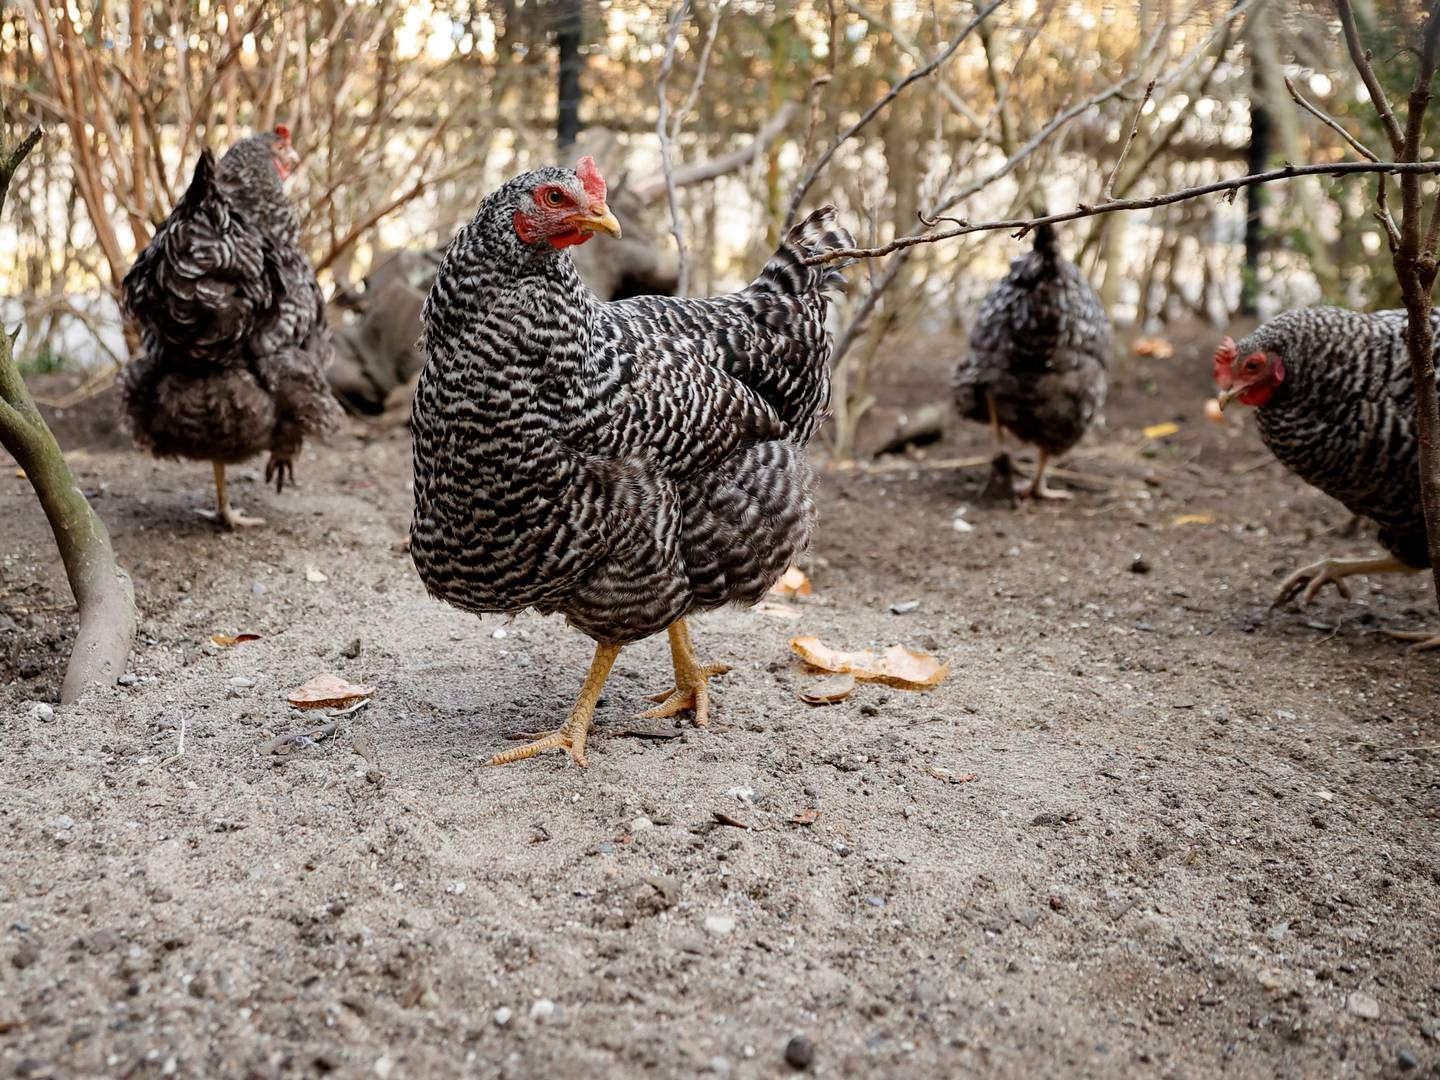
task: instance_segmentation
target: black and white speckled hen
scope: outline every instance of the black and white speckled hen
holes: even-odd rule
[[[203,151],[187,191],[134,264],[123,283],[124,308],[140,327],[143,352],[124,367],[120,384],[123,409],[137,444],[153,454],[212,461],[218,510],[204,513],[230,528],[264,523],[229,505],[224,467],[268,450],[265,477],[282,490],[305,438],[322,435],[337,427],[343,415],[323,376],[333,354],[321,289],[300,244],[299,224],[281,183],[297,159],[286,127],[238,141],[217,164],[208,148]]]
[[[1113,330],[1099,297],[1074,264],[1061,257],[1052,226],[1037,226],[1032,251],[1012,263],[1009,273],[986,295],[972,328],[968,353],[955,368],[952,383],[956,405],[962,418],[991,424],[999,450],[1005,429],[1038,448],[1039,458],[1027,495],[1034,498],[1069,498],[1068,493],[1048,489],[1044,475],[1048,459],[1064,454],[1081,439],[1104,402],[1107,389],[1107,368],[1113,347]],[[1007,467],[991,478],[1008,494],[1009,476]],[[1008,465],[1008,456],[997,455],[997,469]]]
[[[727,668],[698,662],[685,620],[692,612],[758,601],[806,544],[813,526],[812,472],[804,449],[828,407],[830,342],[825,326],[826,288],[840,279],[833,267],[804,267],[804,257],[853,243],[826,207],[795,227],[751,285],[732,295],[699,299],[646,296],[605,304],[578,277],[566,248],[618,228],[593,161],[586,157],[574,170],[550,167],[516,177],[488,196],[451,244],[423,311],[425,361],[413,407],[415,498],[410,553],[430,593],[468,612],[558,612],[597,644],[580,696],[560,729],[490,761],[497,765],[561,747],[581,766],[596,700],[622,646],[667,630],[676,682],[647,717],[671,716],[690,708],[701,726],[708,718],[707,679]]]
[[[1309,602],[1327,582],[1348,598],[1346,576],[1369,573],[1414,573],[1430,565],[1421,499],[1414,387],[1405,339],[1407,316],[1402,309],[1363,314],[1332,307],[1315,307],[1286,313],[1268,322],[1237,343],[1227,337],[1215,353],[1213,364],[1221,408],[1234,401],[1255,407],[1260,435],[1275,456],[1299,477],[1379,525],[1378,540],[1389,554],[1379,558],[1325,559],[1296,571],[1283,582],[1275,602],[1277,606],[1299,593],[1303,604]],[[1440,333],[1439,312],[1432,319]]]

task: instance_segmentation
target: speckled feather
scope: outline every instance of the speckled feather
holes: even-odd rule
[[[138,444],[154,454],[232,463],[268,449],[276,460],[293,460],[305,438],[324,434],[337,427],[343,415],[323,376],[334,354],[317,279],[299,244],[299,226],[273,162],[274,135],[267,133],[239,141],[217,165],[208,149],[202,153],[188,190],[126,275],[123,288],[126,311],[140,326],[143,351],[124,368],[120,383],[123,412]]]
[[[840,280],[835,269],[803,267],[804,254],[852,244],[828,207],[798,224],[752,285],[735,294],[703,299],[644,297],[603,304],[579,280],[569,255],[546,244],[522,244],[511,222],[533,186],[550,178],[575,180],[568,170],[550,169],[516,178],[483,201],[474,219],[453,241],[426,302],[422,342],[427,356],[413,408],[415,499],[411,552],[420,577],[435,596],[472,612],[555,611],[598,642],[623,645],[656,633],[692,611],[758,600],[807,543],[813,525],[812,474],[804,449],[828,406],[830,341],[824,326],[827,287]]]
[[[1013,262],[1009,272],[985,297],[972,328],[969,351],[955,368],[952,383],[957,409],[963,418],[988,423],[987,391],[994,400],[1001,424],[1020,438],[1058,457],[1079,442],[1104,402],[1107,389],[1107,367],[1113,348],[1113,330],[1098,296],[1075,265],[1060,256],[1051,226],[1037,227],[1033,251]]]
[[[1268,403],[1256,410],[1259,431],[1266,445],[1285,466],[1309,483],[1380,526],[1378,540],[1392,555],[1415,567],[1429,566],[1420,490],[1418,448],[1414,424],[1415,393],[1404,335],[1408,317],[1402,309],[1363,314],[1327,306],[1288,312],[1263,325],[1236,345],[1241,358],[1259,350],[1281,356],[1286,374]],[[1440,336],[1439,312],[1431,318]]]

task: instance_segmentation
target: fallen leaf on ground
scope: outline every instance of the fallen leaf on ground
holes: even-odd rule
[[[301,709],[338,708],[362,699],[370,698],[375,692],[374,687],[352,684],[331,672],[317,675],[289,694],[287,700],[293,706]]]
[[[794,607],[774,602],[763,601],[755,605],[754,610],[761,614],[772,617],[793,620],[799,619],[803,616],[801,611]]]
[[[1201,525],[1215,524],[1216,520],[1215,515],[1204,513],[1199,514],[1185,514],[1174,517],[1171,522],[1172,526],[1180,526],[1196,524]]]
[[[313,566],[307,566],[305,569],[305,577],[307,582],[312,583],[323,583],[328,581],[328,576]]]
[[[972,782],[978,779],[978,774],[972,772],[959,776],[955,775],[947,769],[932,766],[927,768],[927,772],[935,778],[948,783],[960,784]]]
[[[813,636],[802,636],[791,639],[790,647],[812,666],[838,674],[849,674],[862,681],[877,681],[896,689],[909,690],[924,690],[937,685],[949,674],[949,666],[933,657],[898,645],[889,647],[877,658],[873,650],[850,652],[830,648]]]
[[[791,824],[804,825],[810,825],[815,823],[821,815],[819,809],[809,808],[798,812],[789,820]]]
[[[1132,347],[1135,354],[1139,356],[1152,356],[1158,359],[1170,359],[1175,353],[1173,344],[1164,338],[1154,337],[1147,337],[1135,340]]]
[[[1217,398],[1208,398],[1204,405],[1204,414],[1206,418],[1212,422],[1219,424],[1225,424],[1225,416]]]
[[[25,471],[21,468],[17,467],[14,474],[16,478],[22,479],[26,479],[27,475]]]
[[[1143,436],[1148,439],[1154,439],[1161,438],[1175,434],[1180,431],[1180,426],[1173,422],[1163,422],[1156,424],[1150,425],[1142,429]]]
[[[816,682],[800,692],[801,700],[811,704],[832,704],[843,700],[853,692],[856,684],[855,677],[850,674],[839,674]]]
[[[235,635],[213,634],[210,639],[211,643],[220,647],[231,647],[241,643],[252,641],[260,639],[260,635],[251,633],[241,633]]]
[[[784,596],[811,595],[813,590],[808,576],[797,567],[792,565],[785,572],[771,587],[769,591]]]

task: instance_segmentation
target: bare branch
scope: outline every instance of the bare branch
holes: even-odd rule
[[[1353,9],[1349,0],[1335,0],[1335,8],[1342,25],[1342,30],[1351,59],[1365,86],[1395,154],[1400,155],[1404,145],[1404,135],[1395,116],[1386,92],[1376,76],[1371,62],[1373,55],[1360,40]]]
[[[726,175],[745,166],[767,150],[786,130],[799,108],[798,104],[787,100],[746,144],[733,151],[704,161],[678,166],[673,169],[673,183],[677,189]],[[627,184],[628,189],[643,202],[650,202],[667,190],[664,172]]]
[[[672,11],[669,19],[665,51],[656,84],[658,107],[656,130],[660,145],[662,167],[672,232],[677,246],[679,264],[676,293],[684,296],[688,285],[689,262],[683,227],[681,223],[675,185],[667,97],[668,79],[673,68],[679,32],[689,12],[689,0],[681,0]]]
[[[1372,162],[1381,160],[1377,155],[1357,139],[1336,120],[1302,95],[1295,86],[1292,79],[1287,76],[1284,80],[1284,84],[1292,99],[1303,109],[1315,117],[1342,137],[1346,143],[1362,157]]]
[[[805,260],[805,265],[817,265],[841,259],[875,258],[918,245],[932,243],[972,233],[1013,229],[1017,238],[1040,226],[1124,211],[1151,209],[1221,192],[1233,194],[1247,187],[1308,175],[1329,175],[1337,177],[1361,173],[1420,174],[1440,174],[1440,161],[1420,162],[1346,162],[1323,164],[1289,165],[1269,171],[1182,189],[1150,197],[1096,204],[1082,204],[1075,210],[1032,218],[1011,219],[979,223],[962,222],[954,228],[940,232],[902,237],[879,247],[835,249]]]
[[[1140,121],[1146,105],[1151,99],[1156,83],[1152,78],[1148,83],[1135,113],[1131,128],[1110,174],[1105,183],[1100,196],[1102,203],[1113,200],[1113,190],[1116,178],[1129,154],[1131,148],[1139,133]]]
[[[781,232],[788,230],[795,220],[804,197],[837,151],[867,125],[901,93],[915,82],[928,76],[941,67],[950,58],[969,35],[1006,0],[991,0],[951,41],[947,46],[928,63],[913,71],[893,87],[867,110],[860,118],[831,143],[793,193]]]

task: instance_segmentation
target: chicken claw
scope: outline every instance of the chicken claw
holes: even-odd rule
[[[248,517],[237,508],[232,507],[229,501],[224,464],[220,462],[214,462],[213,467],[216,491],[217,505],[216,510],[201,510],[195,511],[199,516],[209,521],[221,524],[233,531],[240,528],[261,526],[265,524],[265,519]]]
[[[586,741],[593,721],[593,713],[611,669],[620,651],[621,646],[597,644],[594,656],[584,684],[573,708],[564,724],[553,732],[534,734],[523,734],[519,737],[533,740],[528,745],[501,752],[490,758],[486,765],[502,765],[529,758],[553,749],[565,749],[575,764],[583,768],[588,764],[585,752]]]
[[[1385,635],[1395,640],[1413,642],[1406,651],[1410,654],[1417,654],[1433,650],[1440,649],[1440,635],[1432,634],[1426,631],[1402,631],[1386,630]]]
[[[287,480],[293,487],[294,483],[294,473],[293,458],[287,457],[280,457],[272,454],[266,465],[264,476],[267,484],[274,478],[277,493],[283,492]]]
[[[1279,607],[1299,593],[1301,606],[1307,605],[1326,584],[1333,584],[1344,599],[1351,599],[1351,593],[1343,578],[1359,574],[1388,573],[1415,573],[1419,570],[1392,556],[1376,558],[1339,559],[1328,558],[1298,569],[1283,581],[1271,608]]]
[[[728,672],[731,666],[721,663],[702,666],[697,659],[687,625],[682,618],[666,630],[670,641],[676,685],[647,699],[661,704],[639,715],[639,719],[659,719],[672,717],[687,709],[694,711],[696,726],[707,727],[709,718],[708,679]]]

